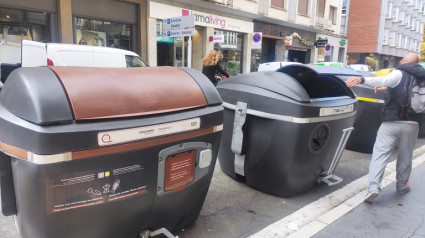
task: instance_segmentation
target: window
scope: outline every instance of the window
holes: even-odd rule
[[[129,55],[125,55],[126,64],[128,68],[133,67],[147,67],[147,65],[139,56]]]
[[[298,0],[298,13],[304,15],[308,15],[309,1],[310,0]]]
[[[408,46],[408,36],[405,36],[403,48],[405,48],[405,50]]]
[[[402,35],[400,32],[398,35],[397,33],[396,45],[397,47],[401,47],[402,43]]]
[[[389,41],[389,45],[391,46],[395,46],[395,36],[396,38],[395,34],[397,34],[395,32],[391,32],[390,34]]]
[[[405,17],[405,12],[404,11],[400,11],[399,17],[399,21],[402,25],[404,23]]]
[[[10,42],[19,42],[19,43],[23,40],[30,40],[42,42],[50,42],[50,33],[49,31],[50,27],[50,14],[41,12],[26,11],[4,8],[0,8],[0,40],[6,40]]]
[[[271,0],[271,6],[277,7],[280,8],[284,8],[284,0]]]
[[[96,20],[76,17],[74,18],[75,30],[76,43],[79,44],[91,45],[117,48],[129,50],[133,50],[134,44],[132,36],[132,25],[128,24],[119,23],[100,20]]]
[[[342,9],[342,14],[346,14],[346,0],[343,0]]]
[[[336,23],[336,14],[337,8],[332,6],[330,6],[329,17],[329,19],[333,22],[331,23],[335,25]]]
[[[392,3],[388,3],[386,11],[386,16],[385,14],[386,18],[391,18],[392,16]]]
[[[393,20],[394,22],[398,22],[399,20],[399,7],[395,7],[393,10]]]
[[[405,25],[408,27],[410,24],[410,14],[408,14],[406,18]]]
[[[389,42],[388,37],[389,39],[389,30],[387,29],[384,30],[383,40],[383,44],[388,44]]]
[[[411,25],[411,29],[414,30],[416,25],[415,19],[413,18],[412,17]]]
[[[319,0],[318,3],[318,5],[317,16],[320,17],[324,18],[325,14],[325,10],[326,0]]]
[[[423,34],[424,28],[424,24],[420,24],[420,34],[424,35]]]
[[[416,32],[419,32],[420,30],[420,22],[419,21],[415,22],[417,23],[416,26]]]

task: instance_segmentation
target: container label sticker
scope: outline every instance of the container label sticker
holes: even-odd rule
[[[353,104],[351,104],[349,105],[337,107],[321,108],[320,109],[320,116],[328,116],[340,114],[346,113],[353,112],[354,107]]]
[[[47,205],[48,213],[54,213],[100,205],[122,200],[135,196],[147,193],[148,186],[145,171],[141,164],[135,164],[127,166],[109,169],[101,169],[94,171],[89,171],[55,177],[50,179],[47,183],[46,193],[47,197]]]
[[[140,140],[155,137],[198,129],[200,128],[200,118],[194,118],[190,119],[180,121],[149,126],[128,129],[103,132],[98,133],[98,142],[99,146],[104,146],[117,144],[132,141]]]

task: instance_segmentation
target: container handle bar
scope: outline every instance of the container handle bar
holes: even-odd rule
[[[242,155],[243,143],[244,136],[242,128],[244,125],[246,120],[247,110],[247,103],[242,102],[238,101],[236,105],[235,113],[234,118],[233,131],[232,135],[231,148],[232,152],[235,154],[234,165],[235,173],[240,175],[245,176],[244,171],[245,155]]]
[[[341,182],[342,182],[343,179],[337,176],[333,175],[334,172],[342,156],[342,154],[344,150],[349,137],[351,133],[354,128],[350,127],[343,130],[343,134],[340,141],[338,146],[331,164],[327,172],[323,177],[319,178],[319,182],[324,182],[331,186],[335,185]],[[332,182],[331,180],[335,180],[337,182]]]
[[[178,236],[175,236],[170,233],[166,228],[160,228],[160,229],[153,231],[148,230],[142,231],[139,235],[140,238],[147,238],[156,236],[162,234],[166,236],[168,238],[178,238]]]

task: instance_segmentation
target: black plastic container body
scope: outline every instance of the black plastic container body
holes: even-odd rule
[[[246,179],[247,185],[264,192],[283,197],[289,197],[307,190],[313,186],[319,177],[326,174],[334,158],[344,132],[343,131],[352,127],[356,114],[357,102],[352,91],[345,87],[342,81],[334,76],[327,78],[332,85],[327,84],[332,90],[332,97],[325,97],[327,89],[323,90],[323,94],[313,99],[309,99],[309,93],[319,95],[321,82],[314,82],[319,76],[315,69],[308,66],[296,66],[298,70],[312,71],[311,85],[313,92],[305,90],[302,86],[305,82],[297,83],[297,80],[290,76],[279,72],[255,73],[239,77],[220,84],[217,88],[223,100],[224,112],[224,122],[223,133],[219,153],[219,162],[223,171],[230,176],[237,179]],[[235,112],[234,106],[237,101],[247,103],[248,107],[246,120],[243,129],[243,133],[244,177],[235,172],[235,154],[231,149]],[[324,108],[333,108],[337,110],[343,108],[351,108],[345,112],[319,116]],[[280,82],[274,85],[271,81]]]
[[[14,184],[0,189],[1,199],[10,202],[6,204],[2,203],[2,210],[7,211],[7,215],[15,215],[19,232],[23,238],[48,238],[65,237],[99,238],[108,237],[136,238],[140,232],[146,229],[155,230],[161,228],[176,231],[195,222],[205,199],[211,180],[217,156],[223,120],[223,109],[220,98],[213,86],[201,73],[190,69],[182,69],[196,80],[204,94],[207,102],[206,106],[172,112],[141,116],[74,121],[68,111],[67,100],[52,100],[40,91],[53,89],[58,90],[61,86],[47,67],[43,69],[20,69],[6,83],[0,99],[0,146],[2,150],[0,157],[1,184]],[[28,110],[37,112],[35,116],[24,107],[9,99],[17,92],[35,97],[35,107]],[[129,132],[136,134],[136,138],[115,141],[117,133],[125,138]],[[32,82],[34,76],[45,75],[39,82]],[[61,109],[53,116],[49,115],[56,106]],[[49,110],[36,105],[51,106]],[[59,99],[62,93],[55,91]],[[46,99],[43,105],[40,95]],[[143,134],[147,138],[137,138]],[[44,124],[49,118],[50,124]],[[56,118],[63,118],[58,123]]]
[[[351,150],[360,152],[365,153],[372,153],[374,144],[376,139],[377,132],[381,123],[381,112],[384,101],[384,92],[375,92],[374,87],[369,86],[365,85],[358,85],[352,88],[358,99],[359,100],[356,119],[354,123],[354,129],[352,132],[350,137],[347,142],[346,148]],[[368,72],[360,72],[363,77],[376,77],[376,75],[372,73]],[[341,77],[345,82],[348,77]]]

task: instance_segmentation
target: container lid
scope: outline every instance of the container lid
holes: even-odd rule
[[[41,125],[87,120],[141,116],[172,112],[205,106],[213,104],[221,104],[221,99],[214,87],[202,73],[197,74],[184,68],[162,67],[114,68],[59,67],[35,67],[33,68],[21,68],[14,71],[7,80],[0,97],[0,103],[12,113],[32,123]]]
[[[344,96],[355,98],[354,94],[345,84],[341,77],[344,76],[362,76],[356,72],[350,69],[345,69],[333,67],[327,67],[311,65],[294,64],[285,66],[274,72],[257,72],[249,74],[235,76],[220,83],[218,88],[226,88],[232,84],[240,84],[247,85],[273,92],[300,102],[311,102],[311,99]]]
[[[169,112],[204,106],[206,106],[207,102],[201,89],[194,79],[185,72],[177,68],[167,67],[103,68],[69,67],[51,67],[50,69],[56,74],[63,85],[70,102],[74,117],[76,121],[90,119],[111,118],[146,115]]]

